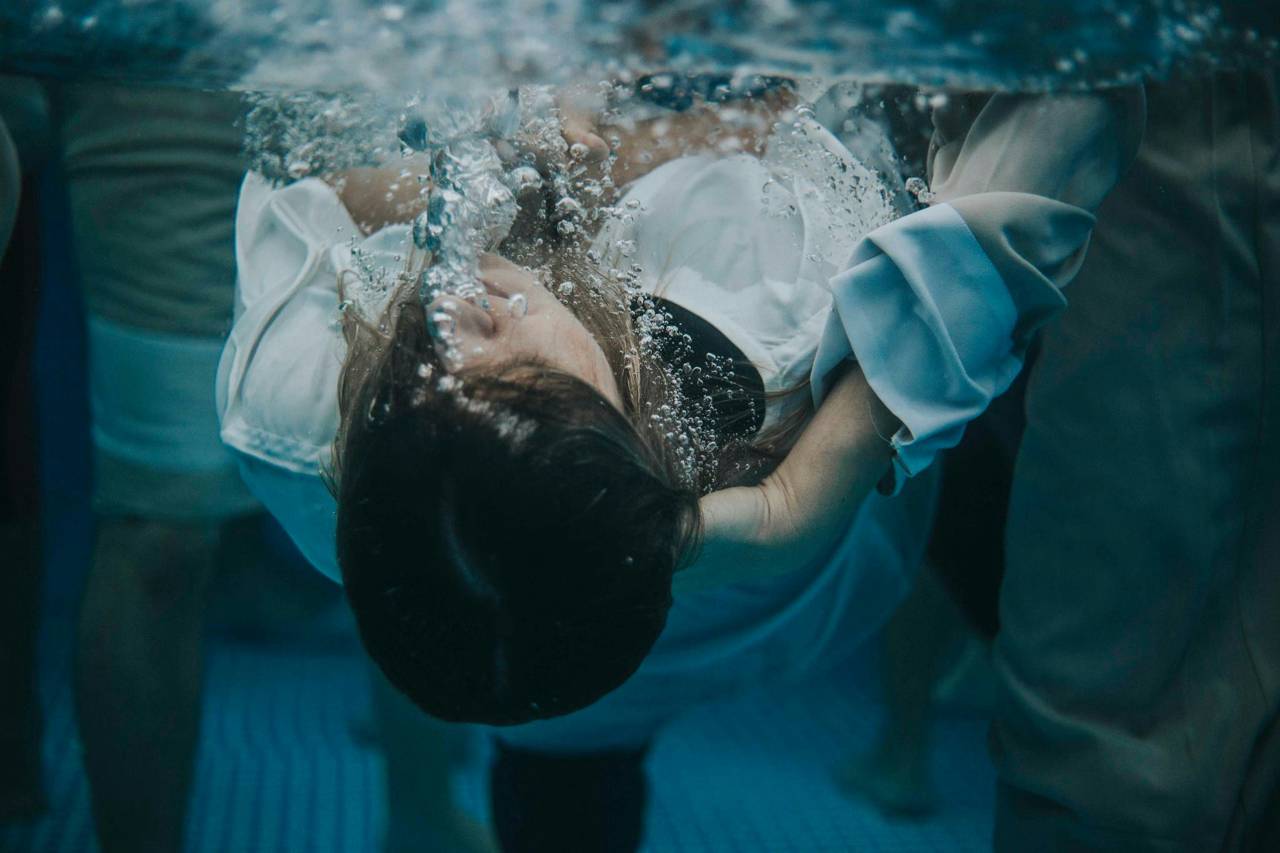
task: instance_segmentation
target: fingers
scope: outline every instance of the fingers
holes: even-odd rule
[[[595,131],[594,121],[579,115],[565,115],[562,132],[566,142],[570,147],[570,157],[591,163],[598,162],[606,158],[609,153],[609,147],[605,140]],[[585,147],[585,151],[573,149],[575,145]],[[575,153],[580,156],[574,157]]]
[[[538,279],[534,273],[497,255],[487,254],[481,256],[480,261],[478,278],[500,297],[516,293],[528,294],[542,288]]]
[[[561,119],[562,135],[569,147],[571,159],[591,163],[599,162],[609,156],[609,146],[597,130],[599,113],[603,105],[600,95],[587,87],[575,86],[562,91],[556,99]],[[586,148],[575,150],[574,146],[583,146]]]

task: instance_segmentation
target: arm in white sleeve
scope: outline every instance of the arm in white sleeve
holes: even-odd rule
[[[828,372],[852,354],[872,389],[901,424],[890,440],[894,452],[892,490],[928,466],[939,451],[957,444],[967,423],[1008,387],[1020,369],[1031,334],[1066,304],[1060,292],[1080,268],[1094,222],[1094,212],[1135,155],[1145,119],[1145,103],[1140,89],[1106,93],[1056,96],[996,95],[974,112],[972,99],[958,99],[956,109],[966,121],[956,122],[943,110],[931,155],[933,206],[874,230],[856,246],[847,269],[830,280],[835,304],[811,373],[816,402],[826,393]]]
[[[1016,377],[1032,334],[1066,304],[1060,291],[1078,271],[1093,227],[1095,210],[1135,155],[1145,120],[1145,102],[1140,89],[1101,94],[1035,97],[1000,95],[986,99],[958,98],[937,116],[937,132],[931,158],[934,205],[871,232],[856,246],[845,270],[831,279],[833,309],[819,346],[811,376],[817,415],[793,451],[761,486],[720,491],[703,498],[704,546],[699,563],[677,577],[680,591],[796,569],[831,545],[893,455],[884,491],[897,491],[905,477],[921,473],[940,451],[958,443],[965,429]],[[895,425],[886,453],[878,454],[868,444],[885,425]],[[834,382],[835,371],[852,355],[861,369]]]

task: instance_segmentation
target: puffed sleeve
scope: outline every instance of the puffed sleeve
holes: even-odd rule
[[[311,563],[328,577],[339,579],[333,545],[335,504],[322,479],[338,421],[337,382],[346,346],[336,322],[338,272],[350,265],[348,240],[359,232],[331,188],[314,178],[277,189],[251,172],[243,184],[237,211],[236,242],[237,268],[236,318],[222,352],[215,394],[223,442],[236,453],[246,485],[281,524]],[[400,236],[379,234],[362,241],[365,246]]]
[[[811,378],[816,404],[826,392],[829,372],[850,355],[856,358],[871,387],[902,424],[890,440],[895,452],[892,473],[881,490],[897,491],[903,479],[926,469],[938,452],[957,444],[965,429],[1016,377],[1032,334],[1066,304],[1061,291],[1080,268],[1094,223],[1094,212],[1136,154],[1145,120],[1145,98],[1139,88],[1111,92],[1054,96],[998,95],[987,98],[956,97],[935,114],[935,137],[930,154],[932,205],[871,232],[858,243],[844,271],[830,279],[834,307],[820,343]]]
[[[236,243],[237,267],[236,316],[221,358],[216,394],[223,442],[234,449],[301,473],[312,473],[326,456],[337,424],[336,384],[345,345],[336,327],[338,270],[344,266],[342,236],[354,227],[330,187],[317,180],[305,181],[277,190],[252,173],[243,185],[237,212]]]

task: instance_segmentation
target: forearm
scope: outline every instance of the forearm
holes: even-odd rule
[[[700,103],[688,109],[648,119],[639,119],[627,114],[626,106],[607,114],[598,93],[580,87],[563,92],[558,101],[567,140],[580,140],[590,146],[589,160],[598,163],[604,153],[612,151],[610,175],[614,187],[622,187],[667,162],[687,154],[709,151],[725,154],[743,152],[762,155],[774,123],[794,103],[794,92],[783,87],[755,99],[720,104]],[[602,164],[589,177],[603,177]],[[606,147],[597,152],[595,143]]]
[[[701,502],[705,540],[696,562],[676,576],[677,592],[689,592],[741,580],[784,574],[815,562],[832,549],[889,465],[891,451],[884,437],[896,430],[898,424],[871,389],[855,364],[838,379],[808,426],[780,466],[758,486],[727,489],[708,494]]]
[[[388,225],[409,222],[426,208],[429,197],[428,172],[424,164],[414,157],[392,165],[369,168],[356,168],[326,176],[325,180],[336,190],[342,202],[356,223],[365,234],[373,233]]]
[[[640,121],[626,122],[602,127],[600,132],[607,139],[616,140],[616,159],[612,168],[612,179],[618,187],[624,186],[665,163],[684,155],[709,151],[724,154],[744,152],[758,156],[764,153],[766,141],[781,105],[779,101],[726,106],[702,106],[668,116]]]

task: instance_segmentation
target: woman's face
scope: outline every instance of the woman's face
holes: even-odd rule
[[[440,296],[429,304],[429,314],[444,312],[454,317],[453,332],[449,339],[436,338],[435,347],[442,358],[450,346],[455,347],[465,369],[496,367],[509,363],[535,360],[579,378],[591,385],[621,410],[623,406],[622,398],[607,360],[597,341],[567,308],[542,286],[535,274],[497,255],[481,255],[479,278],[487,291],[490,304],[488,308],[452,295]],[[518,304],[522,296],[526,307],[523,311]]]

